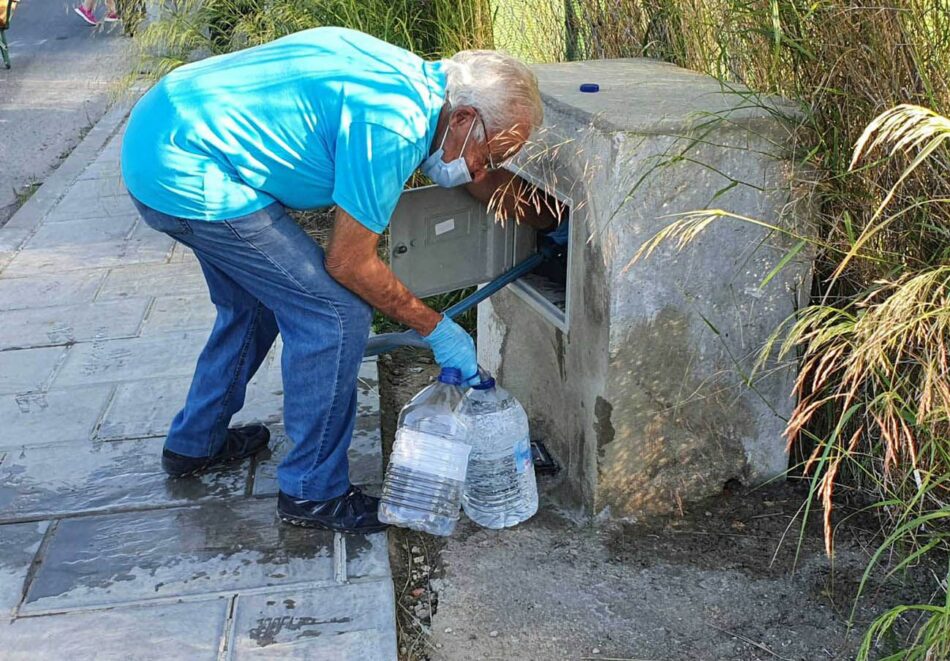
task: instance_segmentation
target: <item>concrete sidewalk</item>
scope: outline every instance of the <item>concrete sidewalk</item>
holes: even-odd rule
[[[85,130],[96,123],[108,109],[115,85],[129,73],[129,42],[120,23],[109,23],[93,28],[72,11],[77,0],[30,0],[19,3],[6,36],[9,41],[12,69],[0,69],[0,164],[0,226],[16,211],[17,193],[22,193],[28,185],[43,181],[63,158],[79,143]],[[99,3],[98,12],[104,12],[103,3]]]
[[[189,251],[141,223],[122,187],[117,166],[124,110],[116,108],[105,116],[74,152],[0,232],[0,617],[0,648],[4,659],[104,658],[127,659],[217,659],[231,658],[394,659],[396,643],[393,592],[385,535],[347,536],[282,526],[275,517],[275,467],[289,443],[281,430],[282,390],[277,345],[250,386],[245,409],[234,422],[263,421],[271,427],[273,454],[199,478],[169,481],[161,471],[159,460],[166,425],[184,400],[193,366],[215,316],[197,263]],[[379,486],[381,473],[375,363],[367,362],[361,376],[358,430],[351,449],[351,477],[356,484]]]

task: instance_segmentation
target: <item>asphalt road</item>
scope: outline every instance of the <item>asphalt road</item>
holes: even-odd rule
[[[85,130],[97,121],[115,98],[116,87],[127,71],[127,51],[129,42],[118,23],[91,27],[72,11],[73,2],[66,0],[22,0],[12,19],[7,35],[12,61],[11,70],[0,68],[0,226],[9,219],[17,205],[17,193],[46,177],[80,140]],[[104,14],[104,6],[99,6],[97,16]]]

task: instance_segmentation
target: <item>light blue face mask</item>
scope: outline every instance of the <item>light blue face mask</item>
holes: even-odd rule
[[[463,155],[468,140],[471,135],[475,122],[473,121],[464,141],[458,158],[447,163],[441,159],[444,154],[443,146],[448,133],[448,128],[444,133],[439,148],[422,163],[420,167],[421,171],[437,185],[446,188],[456,187],[471,182],[472,177]]]

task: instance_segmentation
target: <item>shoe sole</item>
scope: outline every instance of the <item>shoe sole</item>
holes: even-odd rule
[[[321,529],[348,534],[368,534],[385,531],[390,526],[382,523],[377,526],[358,529],[351,529],[332,527],[315,521],[293,517],[278,512],[278,517],[282,522],[299,527]]]
[[[78,15],[88,24],[92,26],[96,26],[99,24],[95,21],[90,19],[76,8],[74,8],[74,12]]]

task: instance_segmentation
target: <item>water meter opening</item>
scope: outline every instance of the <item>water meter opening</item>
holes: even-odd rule
[[[530,246],[530,250],[545,250],[550,256],[536,269],[511,285],[511,289],[547,320],[564,332],[568,332],[569,309],[570,305],[571,255],[570,251],[574,229],[571,222],[572,201],[558,192],[549,190],[540,194],[548,196],[547,204],[552,208],[560,208],[560,221],[556,229],[550,232],[538,232],[526,226],[518,226],[516,233],[529,235],[520,237],[515,242],[521,246]]]

